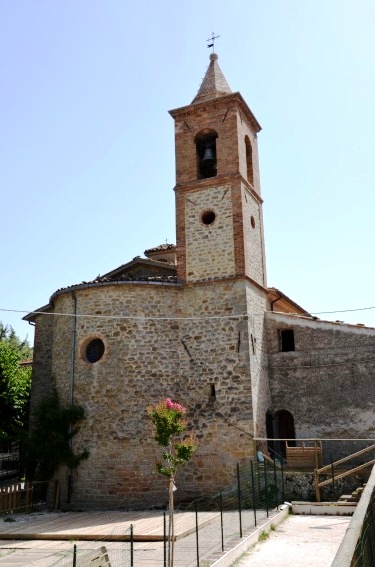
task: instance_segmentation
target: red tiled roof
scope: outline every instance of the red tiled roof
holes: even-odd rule
[[[165,243],[167,244],[162,244],[156,247],[145,250],[144,253],[146,255],[153,252],[164,251],[175,250],[177,245],[173,244]]]

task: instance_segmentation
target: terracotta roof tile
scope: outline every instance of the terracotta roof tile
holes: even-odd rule
[[[149,253],[161,251],[175,250],[177,245],[173,244],[165,243],[167,244],[162,244],[153,248],[148,249],[144,251],[145,256],[146,255]]]

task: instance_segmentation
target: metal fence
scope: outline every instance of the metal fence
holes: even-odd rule
[[[237,465],[237,481],[233,487],[212,497],[201,498],[188,505],[176,507],[174,514],[175,536],[173,562],[174,567],[208,567],[224,552],[230,550],[241,539],[272,518],[277,512],[278,506],[283,500],[283,470],[266,462],[262,464],[250,461],[244,465]],[[154,521],[148,535],[144,536],[144,526],[137,531],[137,523],[132,524],[125,532],[123,524],[110,535],[106,535],[94,541],[53,541],[53,552],[33,563],[39,567],[88,567],[94,565],[98,567],[166,567],[168,563],[168,511],[160,513],[160,525],[156,525]]]
[[[113,538],[120,537],[127,538],[127,541],[81,541],[73,543],[69,542],[64,542],[60,544],[60,551],[43,559],[34,564],[40,567],[127,567],[132,564],[131,555],[132,551],[131,540],[131,527],[123,533],[115,530],[111,534]]]
[[[174,567],[210,566],[219,555],[233,547],[233,542],[244,537],[277,513],[278,505],[284,502],[283,469],[265,462],[261,464],[251,461],[241,466],[237,465],[237,483],[231,490],[219,493],[212,497],[201,498],[186,507],[179,507],[174,514],[175,526],[185,526],[184,531],[174,530],[180,534],[174,544]],[[136,541],[136,524],[132,530],[132,538],[129,544],[131,550],[129,567],[135,567],[151,565],[163,567],[167,565],[168,546],[167,537],[167,516],[165,513],[163,524],[163,542],[143,543]]]

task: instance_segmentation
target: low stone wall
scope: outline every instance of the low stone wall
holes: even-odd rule
[[[284,472],[284,488],[286,501],[298,500],[309,501],[311,502],[316,501],[315,482],[314,472]],[[335,501],[339,499],[342,494],[350,494],[357,488],[367,482],[370,470],[367,474],[350,476],[343,479],[335,480],[334,489],[331,484],[321,489],[321,501]],[[330,475],[322,475],[319,477],[323,480],[330,478]]]

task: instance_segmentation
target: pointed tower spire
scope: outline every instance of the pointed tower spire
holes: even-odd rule
[[[198,92],[192,102],[192,104],[198,103],[232,93],[232,91],[218,63],[218,55],[215,53],[210,53],[210,63]]]

